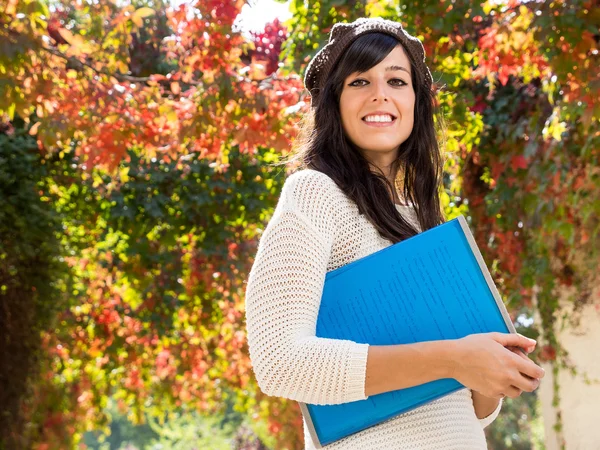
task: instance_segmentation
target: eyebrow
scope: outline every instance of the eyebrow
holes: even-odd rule
[[[410,72],[405,68],[401,66],[396,65],[392,65],[385,68],[385,71],[396,71],[400,70],[404,71],[410,75]]]

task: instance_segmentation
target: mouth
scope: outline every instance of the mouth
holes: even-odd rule
[[[375,121],[375,120],[368,121],[365,119],[369,116],[366,116],[361,119],[366,125],[380,127],[390,126],[394,124],[397,118],[396,116],[389,114],[385,115],[381,115],[391,117],[391,120],[379,120]]]

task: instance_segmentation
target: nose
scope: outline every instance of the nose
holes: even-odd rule
[[[372,95],[373,95],[373,101],[383,101],[387,102],[388,98],[386,89],[387,87],[385,82],[383,81],[378,81],[373,83],[374,91]]]

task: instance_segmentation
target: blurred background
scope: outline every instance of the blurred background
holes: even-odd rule
[[[310,102],[301,80],[310,57],[327,41],[332,24],[365,16],[395,19],[423,42],[447,123],[446,135],[439,134],[446,156],[443,205],[448,219],[465,215],[518,331],[539,341],[532,358],[547,370],[539,390],[505,401],[500,416],[485,431],[491,449],[600,449],[600,386],[600,281],[598,277],[600,241],[600,1],[493,0],[474,2],[460,0],[250,1],[80,0],[74,1],[0,0],[0,449],[303,449],[302,417],[296,402],[265,396],[257,387],[249,361],[244,322],[244,286],[261,233],[272,214],[287,171],[272,164],[289,153]]]

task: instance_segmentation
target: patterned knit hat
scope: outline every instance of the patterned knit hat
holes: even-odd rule
[[[331,70],[339,58],[350,45],[355,40],[361,35],[374,32],[380,32],[393,36],[401,42],[416,64],[416,69],[423,73],[426,85],[429,90],[433,81],[430,71],[425,62],[425,53],[423,45],[419,39],[407,33],[400,23],[380,18],[360,18],[351,23],[335,23],[330,32],[329,42],[312,58],[307,67],[304,78],[304,85],[311,94],[313,106]]]

